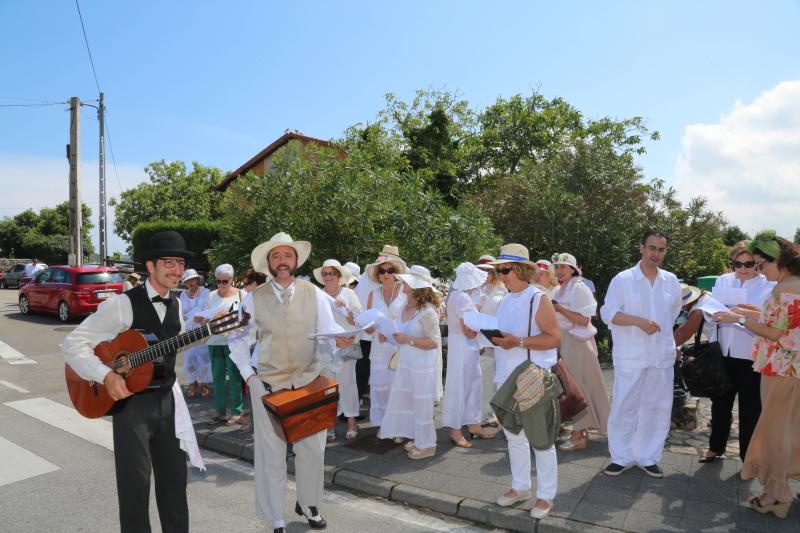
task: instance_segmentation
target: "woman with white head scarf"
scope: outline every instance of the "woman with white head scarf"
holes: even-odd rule
[[[199,389],[204,397],[209,395],[208,383],[212,382],[211,365],[209,351],[204,342],[193,346],[183,351],[184,362],[183,367],[184,374],[190,384],[187,393],[188,397],[193,397]],[[194,269],[187,269],[183,274],[182,282],[186,290],[182,292],[180,296],[182,312],[186,330],[196,329],[203,320],[202,317],[195,317],[198,311],[202,311],[210,292],[206,287],[202,286],[202,276]]]

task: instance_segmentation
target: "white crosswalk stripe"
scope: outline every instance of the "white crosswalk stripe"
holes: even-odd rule
[[[0,487],[60,469],[59,467],[49,462],[35,454],[0,436]]]
[[[31,392],[24,388],[7,381],[3,380],[0,380],[0,385],[20,393],[25,394],[29,394],[27,393]]]
[[[0,340],[0,358],[4,359],[10,364],[14,365],[23,364],[36,364],[35,360],[29,358],[6,343]]]

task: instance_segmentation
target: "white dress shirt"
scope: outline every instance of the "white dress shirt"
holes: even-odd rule
[[[25,267],[24,273],[24,277],[29,278],[33,276],[40,271],[46,269],[47,265],[40,263],[35,264],[31,263],[27,263]]]
[[[740,359],[751,359],[755,334],[746,328],[738,324],[719,324],[719,341],[724,355]],[[768,280],[760,274],[742,283],[733,272],[719,276],[715,284],[715,288],[738,288],[745,289],[747,296],[747,303],[762,307],[774,288],[775,283]]]
[[[110,368],[103,364],[94,353],[94,347],[101,342],[112,340],[120,333],[129,329],[133,322],[133,311],[129,297],[123,293],[110,298],[99,305],[97,311],[88,317],[80,324],[65,338],[60,347],[66,362],[80,377],[86,380],[102,383]],[[166,312],[166,305],[161,302],[153,302],[152,304],[159,318],[163,322]],[[180,298],[175,298],[173,305],[178,305],[178,316],[181,326],[181,333],[185,329],[180,305]],[[147,279],[145,286],[149,298],[154,298],[158,294]],[[167,293],[168,298],[173,296]]]
[[[673,325],[680,312],[682,303],[680,285],[675,275],[659,268],[654,283],[651,284],[642,271],[639,264],[616,275],[611,281],[600,313],[603,321],[608,325],[612,335],[613,347],[612,351],[614,366],[632,369],[673,367],[675,360],[675,344],[673,334]],[[637,326],[622,326],[613,324],[613,318],[620,312],[654,321],[659,325],[660,331],[649,335]]]
[[[248,293],[242,302],[240,308],[249,314],[250,318],[248,323],[241,332],[231,335],[229,341],[230,357],[239,369],[242,377],[245,381],[255,373],[252,366],[250,348],[256,341],[256,319],[252,293]],[[336,333],[344,331],[334,318],[331,306],[332,298],[316,286],[317,313],[317,333]],[[276,283],[270,282],[278,301],[282,302],[281,289]],[[263,334],[258,340],[261,345],[267,345],[267,350],[272,336]],[[335,345],[335,340],[328,338],[321,338],[317,341]],[[293,296],[296,283],[292,283],[288,288]]]

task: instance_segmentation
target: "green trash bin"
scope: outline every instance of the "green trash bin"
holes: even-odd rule
[[[715,275],[711,275],[709,276],[702,276],[697,278],[697,287],[702,290],[711,291],[717,280],[719,276]]]

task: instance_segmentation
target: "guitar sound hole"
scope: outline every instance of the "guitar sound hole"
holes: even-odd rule
[[[123,353],[118,356],[114,361],[113,370],[118,374],[123,376],[127,376],[131,369],[127,354]]]

